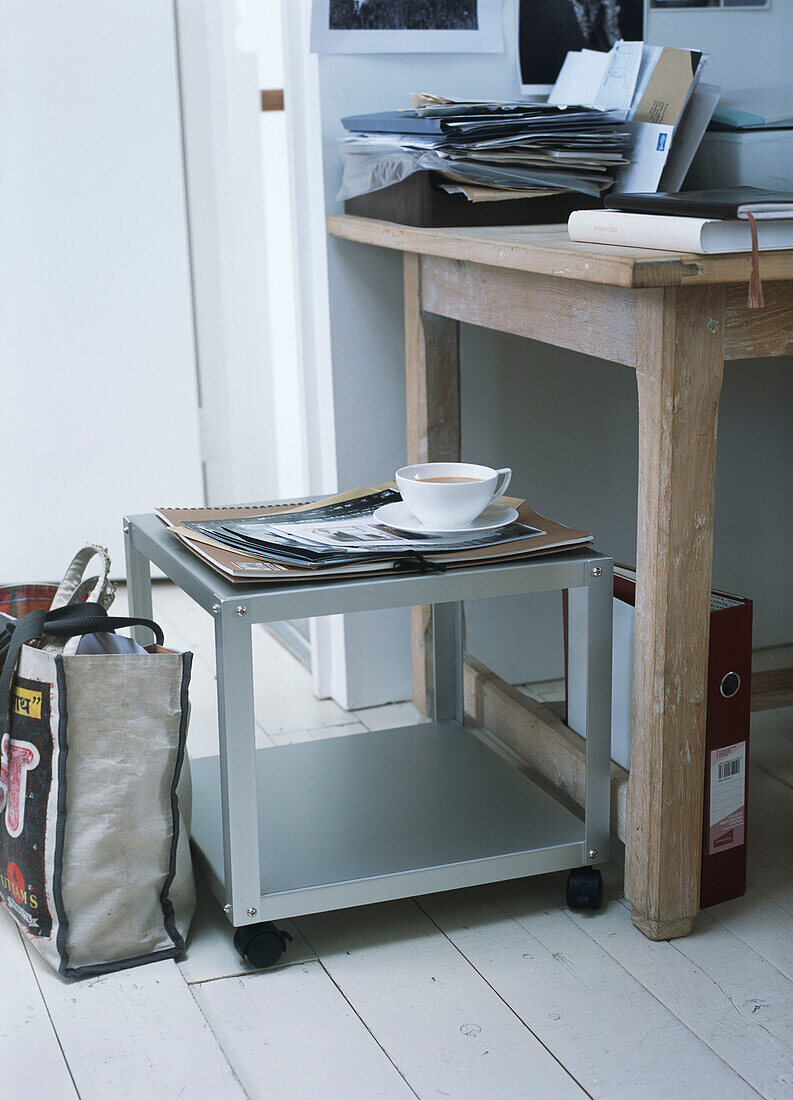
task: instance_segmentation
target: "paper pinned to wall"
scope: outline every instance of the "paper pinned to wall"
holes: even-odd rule
[[[391,0],[313,0],[310,50],[320,54],[452,52],[465,53],[502,53],[504,47],[502,21],[503,0],[402,0],[398,5]]]

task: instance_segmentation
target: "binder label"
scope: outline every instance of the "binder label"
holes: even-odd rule
[[[709,855],[743,845],[745,841],[746,742],[742,741],[731,746],[712,751],[710,755],[710,776]]]
[[[734,607],[743,606],[745,601],[727,596],[719,593],[711,592],[710,601],[710,611],[721,610]]]

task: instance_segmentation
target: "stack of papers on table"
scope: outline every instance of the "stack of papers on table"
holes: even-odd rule
[[[554,104],[577,103],[593,104],[603,109],[621,109],[627,112],[630,137],[629,152],[630,164],[618,172],[613,192],[678,191],[682,184],[719,100],[720,88],[700,82],[707,56],[698,51],[620,41],[608,53],[589,50],[569,52],[547,102]]]
[[[397,490],[388,485],[351,492],[297,505],[227,508],[159,509],[156,514],[189,549],[232,582],[304,582],[374,573],[390,574],[396,570],[420,572],[513,559],[591,542],[592,536],[538,515],[520,500],[503,500],[517,509],[517,520],[498,530],[436,536],[406,535],[378,523],[372,515],[377,508],[402,500]]]
[[[623,125],[627,116],[625,110],[603,110],[598,107],[561,106],[523,102],[450,101],[432,94],[413,95],[412,108],[347,117],[341,120],[348,134],[342,143],[344,174],[339,199],[350,198],[394,184],[417,171],[435,171],[446,184],[512,191],[512,198],[562,191],[577,191],[597,197],[614,183],[616,169],[628,164],[625,151],[632,138]]]
[[[430,94],[413,95],[410,110],[393,110],[344,118],[343,179],[338,199],[348,199],[393,185],[420,171],[433,171],[444,189],[468,195],[468,188],[477,188],[476,200],[525,197],[556,192],[579,192],[597,198],[607,191],[678,191],[718,103],[720,88],[700,82],[707,56],[699,51],[620,41],[607,52],[585,50],[569,52],[547,102],[454,101]]]

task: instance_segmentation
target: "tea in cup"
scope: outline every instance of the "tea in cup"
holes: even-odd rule
[[[438,462],[416,464],[403,467],[396,472],[396,481],[404,503],[413,515],[429,529],[451,530],[468,526],[494,501],[506,491],[511,478],[511,468],[496,469],[478,464]]]

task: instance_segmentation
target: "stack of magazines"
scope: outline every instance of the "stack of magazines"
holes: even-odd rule
[[[413,95],[411,110],[397,110],[342,118],[347,135],[342,142],[343,178],[339,199],[351,198],[399,182],[418,170],[438,173],[444,187],[452,191],[479,188],[508,192],[507,197],[519,198],[564,191],[576,191],[597,197],[614,183],[616,170],[628,164],[631,136],[625,125],[626,110],[523,102],[454,102],[432,94]]]
[[[391,485],[356,490],[317,501],[289,505],[191,509],[158,509],[157,514],[179,541],[232,582],[294,582],[399,571],[442,571],[449,567],[480,564],[541,553],[590,542],[592,536],[538,515],[520,500],[503,500],[517,510],[517,519],[496,530],[464,531],[436,535],[410,534],[390,528],[374,518],[375,510],[402,499]]]

